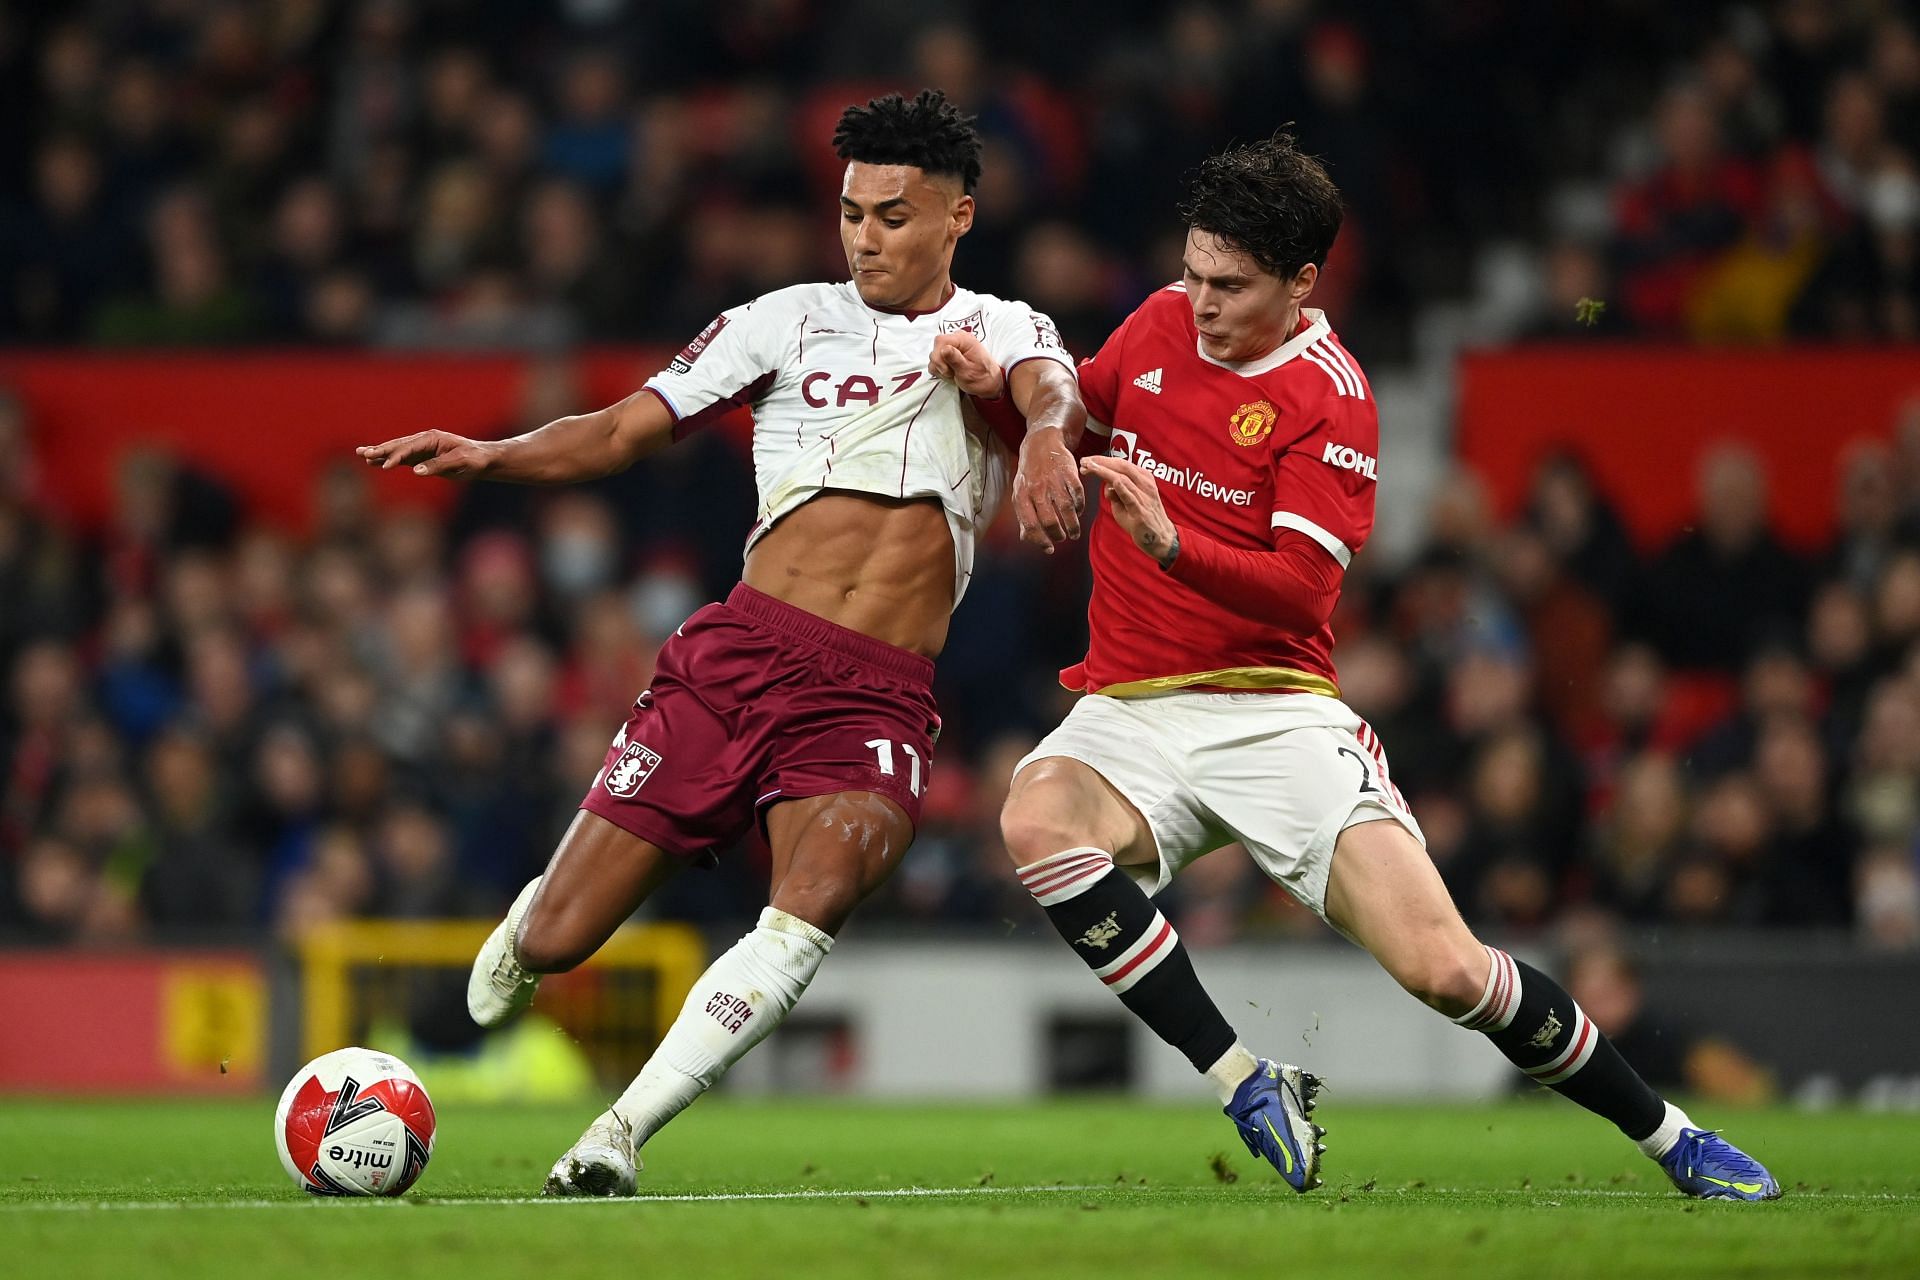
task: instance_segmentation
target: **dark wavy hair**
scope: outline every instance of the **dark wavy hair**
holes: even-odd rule
[[[1340,194],[1318,159],[1300,151],[1291,132],[1285,127],[1266,140],[1237,146],[1207,159],[1189,176],[1187,194],[1178,209],[1189,227],[1213,233],[1254,258],[1261,268],[1281,279],[1291,279],[1307,264],[1323,265],[1342,223],[1343,209]]]
[[[975,118],[960,111],[937,89],[924,89],[910,101],[895,93],[844,109],[832,139],[840,159],[873,164],[915,166],[928,174],[958,177],[965,193],[972,194],[981,176],[981,139],[975,127]]]

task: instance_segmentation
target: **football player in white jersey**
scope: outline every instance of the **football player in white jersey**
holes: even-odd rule
[[[833,141],[846,166],[838,213],[850,280],[780,289],[721,315],[640,391],[615,405],[498,442],[429,430],[358,450],[367,464],[434,475],[554,485],[621,471],[734,405],[752,405],[759,502],[740,583],[726,602],[699,610],[662,649],[653,686],[641,693],[543,876],[526,886],[476,958],[468,990],[471,1016],[494,1027],[528,1003],[541,976],[585,961],[665,879],[760,824],[772,852],[770,902],[759,923],[697,980],[676,1022],[634,1082],[556,1164],[545,1186],[551,1195],[631,1195],[641,1145],[787,1016],[855,906],[891,872],[912,839],[939,723],[930,689],[932,665],[971,570],[975,542],[1006,488],[1011,458],[964,405],[966,392],[1007,393],[1027,421],[1013,503],[1024,535],[1038,546],[1078,534],[1083,497],[1071,451],[1085,419],[1072,364],[1051,321],[1022,305],[962,290],[950,279],[954,247],[972,223],[981,142],[969,119],[933,90],[908,100],[894,94],[845,111]]]

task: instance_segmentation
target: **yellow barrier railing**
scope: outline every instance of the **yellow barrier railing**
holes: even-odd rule
[[[302,1036],[308,1058],[352,1042],[353,1035],[352,970],[362,966],[466,968],[497,922],[490,920],[402,920],[378,919],[337,922],[317,927],[300,940],[297,947],[302,963]],[[651,923],[622,926],[583,967],[650,971],[655,975],[659,996],[655,1003],[655,1040],[663,1037],[707,962],[704,942],[698,930],[683,924]]]

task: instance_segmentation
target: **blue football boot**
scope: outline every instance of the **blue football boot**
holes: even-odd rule
[[[1686,1194],[1698,1198],[1721,1198],[1754,1201],[1777,1199],[1782,1193],[1778,1183],[1762,1165],[1719,1136],[1716,1131],[1683,1128],[1677,1142],[1658,1162],[1676,1186]]]
[[[1250,1152],[1272,1165],[1296,1192],[1305,1192],[1321,1185],[1320,1164],[1325,1145],[1318,1140],[1327,1132],[1311,1120],[1321,1082],[1320,1078],[1297,1067],[1261,1058],[1254,1073],[1239,1085],[1224,1112],[1233,1121]]]

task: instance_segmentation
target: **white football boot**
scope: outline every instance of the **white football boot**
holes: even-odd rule
[[[480,1026],[490,1028],[498,1026],[531,1001],[539,984],[541,975],[527,972],[518,961],[513,942],[522,919],[542,880],[537,876],[517,896],[505,918],[490,935],[477,954],[470,975],[466,1002],[471,1018]]]
[[[572,1197],[625,1197],[634,1195],[638,1173],[644,1166],[634,1152],[632,1127],[616,1113],[608,1109],[595,1120],[576,1143],[556,1162],[544,1186],[544,1195]]]

